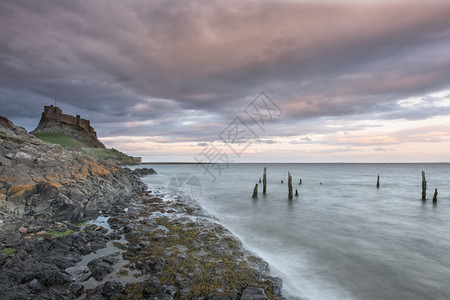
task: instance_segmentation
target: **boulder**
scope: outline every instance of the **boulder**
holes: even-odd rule
[[[134,170],[131,172],[139,177],[143,177],[144,176],[157,174],[157,172],[152,168],[138,168]]]
[[[264,300],[269,299],[266,294],[265,295],[264,289],[251,286],[248,286],[243,292],[241,298],[239,299],[244,300]]]

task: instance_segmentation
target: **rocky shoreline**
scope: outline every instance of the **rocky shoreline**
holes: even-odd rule
[[[168,200],[158,192],[142,192],[131,200],[117,205],[111,213],[105,214],[93,221],[75,224],[70,222],[36,225],[0,232],[0,248],[5,249],[0,255],[0,288],[3,292],[2,299],[283,299],[281,292],[282,280],[270,276],[268,264],[244,249],[240,241],[222,226],[216,223],[199,207],[180,198]]]
[[[281,294],[282,280],[270,276],[267,263],[245,250],[240,241],[208,215],[196,203],[188,202],[180,197],[171,198],[157,191],[148,191],[139,177],[154,174],[154,169],[132,170],[118,166],[117,162],[98,160],[82,153],[40,141],[4,117],[0,118],[0,299],[254,299],[284,299]]]

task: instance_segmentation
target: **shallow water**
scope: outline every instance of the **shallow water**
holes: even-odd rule
[[[151,189],[162,188],[198,200],[200,204],[243,241],[245,246],[269,262],[274,275],[284,278],[285,292],[308,299],[450,299],[450,205],[450,164],[230,164],[214,182],[201,165],[151,165],[159,174],[143,178]],[[262,175],[264,166],[268,168],[268,194],[264,196],[260,193],[257,201],[251,198],[254,185]],[[287,199],[287,171],[293,174],[294,190],[298,189],[300,195],[291,201]],[[426,172],[428,184],[428,201],[424,203],[420,200],[421,194],[421,169]],[[435,187],[439,192],[437,206],[430,203]],[[377,175],[380,175],[381,187],[376,189]],[[297,184],[301,177],[302,185]]]

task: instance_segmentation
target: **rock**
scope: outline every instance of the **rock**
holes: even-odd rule
[[[1,116],[0,117],[0,127],[1,131],[5,133],[7,135],[11,135],[15,137],[22,137],[27,136],[27,132],[25,128],[18,126],[14,125],[8,118]]]
[[[102,281],[105,276],[115,270],[114,269],[113,264],[119,260],[108,255],[108,257],[104,257],[91,260],[87,265],[92,274],[93,278],[98,281]]]
[[[82,284],[74,283],[73,283],[70,288],[71,293],[76,297],[80,297],[84,291],[84,286]]]
[[[112,217],[108,219],[108,223],[112,229],[118,229],[128,224],[129,224],[129,220],[125,219],[127,218],[119,217]]]
[[[133,226],[130,224],[128,224],[123,227],[123,231],[124,233],[128,233],[132,231],[133,230]]]
[[[274,296],[281,296],[281,294],[283,283],[281,279],[277,277],[268,276],[265,278],[273,283],[273,292]]]
[[[152,299],[155,300],[170,300],[174,299],[173,297],[167,294],[162,293],[158,293],[154,295]]]
[[[173,298],[177,292],[177,288],[173,286],[164,285],[159,288],[158,293],[160,293],[164,294],[169,295]]]
[[[158,278],[154,277],[153,277],[151,278],[150,278],[148,282],[148,286],[152,288],[157,290],[158,289],[161,287],[160,280]]]
[[[238,299],[239,292],[236,290],[230,290],[229,294],[230,300],[234,300]]]
[[[62,285],[71,282],[70,276],[66,273],[59,270],[56,266],[47,264],[42,264],[41,269],[37,274],[38,279],[40,283],[47,287],[54,285]]]
[[[26,252],[21,249],[22,250],[19,250],[17,254],[20,260],[21,259],[23,262],[27,257],[28,256]]]
[[[250,286],[248,286],[243,292],[241,298],[239,299],[244,300],[264,300],[268,299],[267,295],[265,294],[264,289]]]
[[[154,236],[153,241],[158,242],[162,242],[164,239],[164,235],[160,234],[158,234]]]
[[[98,281],[102,281],[105,276],[110,273],[114,270],[114,268],[104,263],[100,263],[91,269],[91,270],[93,278]]]
[[[132,171],[132,172],[139,177],[144,177],[142,176],[157,174],[157,172],[152,168],[138,168]]]
[[[123,289],[120,283],[118,282],[112,281],[108,281],[103,285],[101,294],[107,299],[114,299],[117,294]]]
[[[74,257],[69,257],[57,256],[51,258],[50,261],[59,268],[62,269],[66,269],[75,265],[76,261]]]
[[[4,245],[4,247],[11,248],[13,248],[20,243],[20,236],[18,233],[14,232],[5,232],[3,236],[2,237],[2,242]]]
[[[37,279],[33,279],[32,281],[27,284],[28,289],[34,294],[36,294],[36,293],[44,288],[43,285],[41,285]]]

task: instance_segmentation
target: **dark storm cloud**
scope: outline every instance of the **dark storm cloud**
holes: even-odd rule
[[[64,111],[81,111],[84,118],[91,118],[101,136],[127,135],[173,136],[167,140],[214,140],[224,127],[261,91],[267,92],[285,112],[279,128],[288,128],[293,121],[324,117],[357,117],[418,119],[449,112],[430,105],[430,99],[418,106],[406,108],[398,104],[400,99],[450,88],[448,80],[450,73],[450,3],[435,1],[431,5],[422,1],[336,1],[332,2],[314,1],[105,1],[5,0],[0,3],[0,114],[37,124],[42,105],[51,104],[56,96]],[[281,135],[292,131],[287,129]]]

